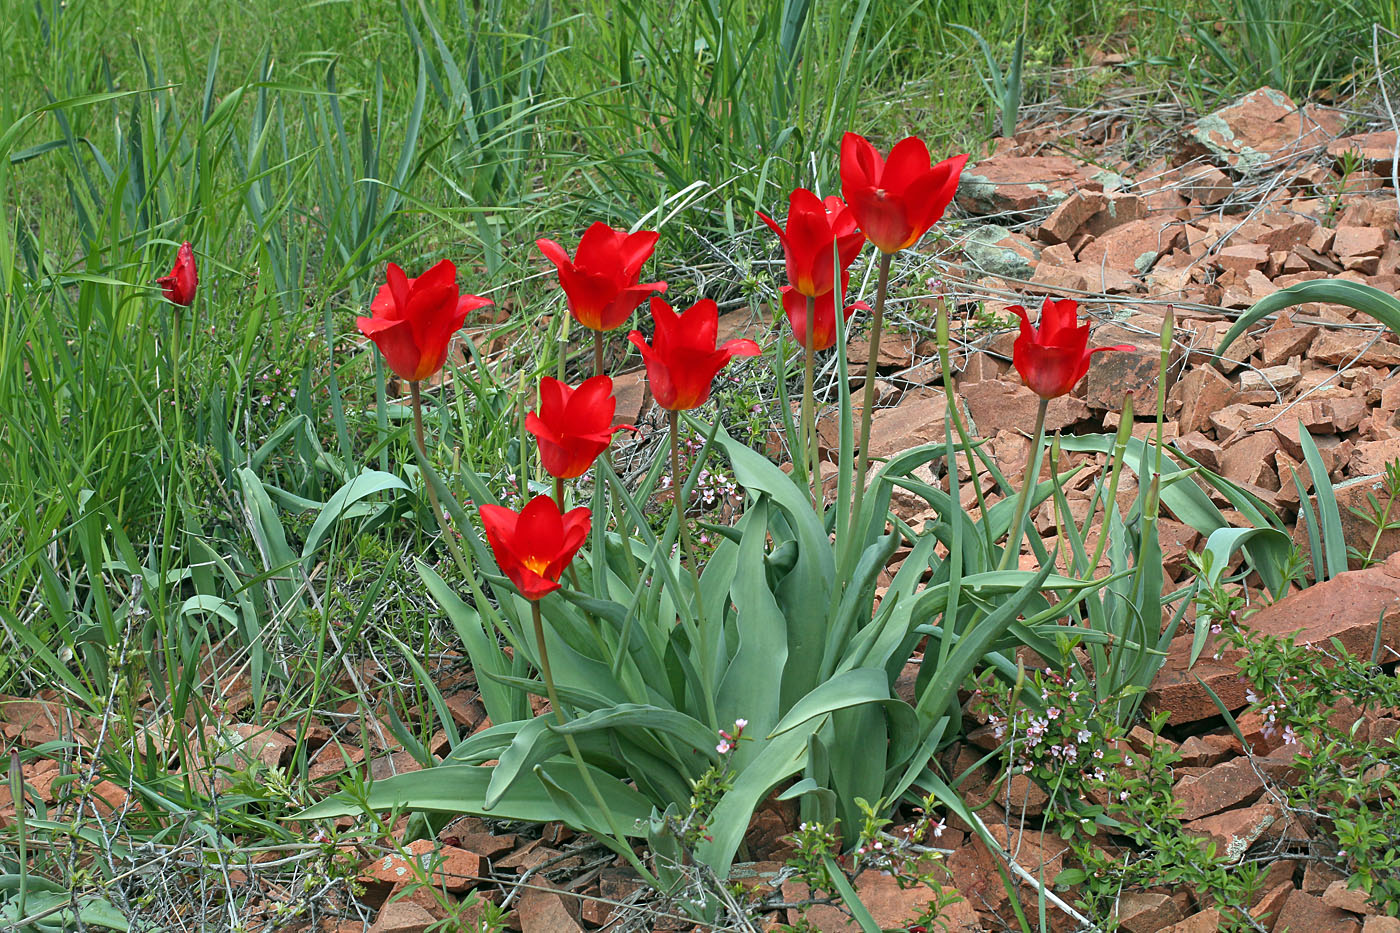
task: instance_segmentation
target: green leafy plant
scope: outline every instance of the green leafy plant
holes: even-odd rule
[[[1017,33],[1010,61],[1004,74],[989,43],[978,31],[966,25],[950,24],[954,28],[964,31],[974,38],[982,50],[987,68],[987,75],[984,79],[988,92],[999,112],[1001,137],[1010,137],[1015,135],[1022,98],[1022,69],[1026,36],[1026,23],[1023,19],[1021,31]],[[1028,16],[1028,2],[1026,8]]]
[[[1400,708],[1400,679],[1378,664],[1379,657],[1355,657],[1338,641],[1299,644],[1294,637],[1280,638],[1253,631],[1246,626],[1225,624],[1220,635],[1225,643],[1245,652],[1238,664],[1249,685],[1250,710],[1261,715],[1265,740],[1278,740],[1298,751],[1292,762],[1300,774],[1280,788],[1290,808],[1320,816],[1334,841],[1333,864],[1348,874],[1348,886],[1365,892],[1378,908],[1392,914],[1400,912],[1400,857],[1400,786],[1393,775],[1400,764],[1400,748],[1394,735],[1372,740],[1367,734],[1367,716]]]
[[[709,529],[722,538],[702,568],[681,559],[682,517],[677,509],[659,536],[648,527],[644,506],[666,465],[660,455],[634,494],[603,461],[598,461],[592,548],[575,561],[579,581],[536,602],[559,696],[577,711],[566,726],[529,715],[526,696],[544,689],[527,675],[543,661],[531,636],[531,607],[504,582],[489,551],[473,534],[466,537],[464,576],[474,602],[464,603],[441,576],[420,563],[423,581],[463,636],[494,725],[461,742],[438,768],[379,781],[369,789],[368,804],[525,818],[545,813],[612,838],[656,832],[651,812],[686,811],[718,754],[732,754],[735,777],[715,802],[693,856],[723,874],[739,850],[752,813],[783,781],[797,779],[779,796],[800,800],[803,818],[852,832],[865,823],[858,799],[893,805],[926,773],[931,753],[955,733],[957,689],[984,663],[1014,680],[1010,651],[1024,642],[1052,655],[1059,620],[1093,585],[1052,574],[1048,558],[1038,572],[1003,570],[1005,540],[1025,503],[972,441],[955,441],[956,415],[944,441],[895,456],[876,473],[859,512],[851,514],[852,425],[849,390],[842,392],[842,474],[834,504],[815,511],[799,477],[790,476],[714,424],[693,423],[707,440],[678,486],[687,502],[711,449],[723,450],[747,499],[736,525]],[[914,469],[959,454],[981,457],[1008,495],[977,519],[959,508],[955,469],[947,493],[914,477]],[[896,485],[924,499],[942,518],[920,533],[888,515]],[[913,704],[895,696],[893,683],[923,639],[928,639]],[[876,605],[876,577],[901,541],[913,549]],[[429,463],[419,465],[459,524],[467,520],[445,482]],[[571,737],[606,800],[584,786],[564,750]],[[723,752],[719,731],[738,719],[747,721],[746,742]],[[494,501],[478,474],[456,474],[474,503]],[[301,814],[308,819],[355,811],[350,800],[330,800]],[[1031,503],[1043,502],[1060,479],[1034,484]],[[786,384],[782,354],[775,357],[777,384]],[[1047,600],[1046,587],[1060,593],[1058,604]],[[477,586],[479,572],[495,599]]]

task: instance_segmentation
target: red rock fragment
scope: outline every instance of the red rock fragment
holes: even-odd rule
[[[1321,897],[1301,891],[1294,891],[1281,909],[1275,925],[1275,930],[1306,931],[1327,931],[1331,933],[1359,933],[1361,926],[1355,917],[1345,911],[1327,905]]]

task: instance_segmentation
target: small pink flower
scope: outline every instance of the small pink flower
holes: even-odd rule
[[[729,753],[733,746],[727,741],[721,741],[716,747],[717,752],[722,755]]]

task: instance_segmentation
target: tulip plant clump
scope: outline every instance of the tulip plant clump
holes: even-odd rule
[[[1028,644],[1052,658],[1064,617],[1100,584],[1059,575],[1042,550],[1039,569],[1019,567],[1027,513],[1057,491],[1056,479],[1036,483],[1045,441],[1039,428],[1019,491],[965,431],[948,376],[948,308],[937,319],[949,419],[944,439],[872,465],[869,453],[874,374],[892,259],[920,242],[951,202],[965,155],[934,164],[920,139],[904,139],[885,158],[864,138],[848,133],[841,149],[842,198],[794,190],[785,223],[759,215],[779,237],[788,279],[780,300],[804,363],[800,426],[783,417],[794,462],[790,474],[699,416],[717,374],[735,358],[762,354],[752,339],[718,340],[718,307],[703,297],[680,313],[660,297],[666,282],[640,282],[658,235],[591,225],[573,255],[549,239],[537,244],[556,268],[570,314],[594,335],[594,374],[576,386],[545,377],[525,424],[554,488],[514,510],[498,504],[484,479],[472,470],[443,474],[424,452],[421,382],[442,367],[450,338],[483,299],[459,294],[454,266],[445,260],[415,279],[394,266],[358,327],[411,389],[418,465],[464,592],[420,562],[423,583],[463,637],[492,725],[461,741],[437,767],[375,782],[364,799],[329,799],[303,813],[307,819],[354,812],[357,805],[566,823],[594,834],[659,887],[676,885],[678,864],[695,859],[723,875],[740,852],[753,813],[771,795],[798,801],[804,818],[856,839],[866,806],[887,813],[904,800],[955,798],[929,763],[961,727],[958,691],[977,669],[1016,682],[1015,648]],[[641,355],[651,396],[668,413],[670,445],[632,489],[612,469],[607,447],[619,430],[603,345],[648,298],[651,336],[633,329],[627,338]],[[1022,307],[1013,365],[1045,405],[1081,380],[1094,352],[1072,301],[1046,301],[1037,326]],[[708,456],[725,457],[744,493],[744,509],[734,526],[706,529],[717,545],[703,562],[696,554],[686,509]],[[841,437],[834,490],[823,488],[816,452],[814,355],[835,348]],[[856,310],[870,311],[870,353],[858,429],[846,371],[847,322]],[[962,509],[957,463],[980,460],[1002,484],[1003,500]],[[879,251],[874,305],[847,301],[851,268],[868,239]],[[917,530],[889,513],[895,487],[925,499],[937,519]],[[895,679],[922,653],[912,703],[894,692]],[[910,550],[878,600],[876,580],[900,545]],[[788,353],[783,345],[769,355],[776,383],[786,393]],[[698,455],[682,470],[682,431],[703,437]],[[915,478],[915,469],[941,463],[947,490]],[[648,517],[652,498],[673,503],[659,532]],[[530,695],[548,697],[548,712],[533,716]],[[591,486],[572,484],[591,469]]]

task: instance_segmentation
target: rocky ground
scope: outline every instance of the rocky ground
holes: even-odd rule
[[[1336,489],[1350,543],[1370,552],[1375,564],[1309,588],[1245,618],[1252,630],[1320,642],[1335,638],[1355,653],[1370,653],[1380,617],[1382,664],[1400,658],[1400,529],[1380,534],[1348,510],[1375,494],[1386,507],[1385,467],[1400,455],[1400,338],[1346,307],[1308,304],[1269,318],[1218,358],[1212,352],[1238,312],[1284,286],[1334,276],[1400,292],[1400,206],[1393,180],[1396,132],[1342,111],[1295,103],[1265,87],[1178,130],[1163,130],[1131,160],[1113,157],[1137,128],[1132,117],[1108,112],[1047,119],[968,164],[956,201],[964,222],[939,246],[928,293],[906,294],[905,323],[882,340],[873,456],[881,457],[942,436],[944,407],[926,305],[947,298],[958,308],[957,387],[969,418],[1007,475],[1020,475],[1037,402],[1010,366],[1012,331],[987,325],[1011,303],[1038,304],[1041,296],[1074,297],[1097,321],[1094,344],[1133,344],[1133,352],[1100,355],[1076,394],[1053,403],[1047,428],[1068,433],[1114,430],[1125,395],[1132,395],[1139,437],[1155,431],[1162,311],[1174,308],[1176,328],[1164,433],[1185,455],[1248,490],[1290,523],[1298,516],[1295,470],[1309,490],[1298,425],[1311,432]],[[1280,802],[1293,751],[1254,714],[1239,718],[1251,755],[1223,722],[1206,686],[1235,711],[1248,701],[1231,652],[1210,644],[1193,667],[1184,626],[1144,706],[1172,714],[1164,737],[1136,730],[1132,743],[1170,742],[1182,756],[1174,791],[1189,829],[1234,853],[1274,851],[1254,914],[1262,929],[1398,933],[1400,920],[1381,917],[1323,861],[1289,856],[1309,833]],[[513,911],[509,925],[526,933],[566,933],[588,929],[690,929],[681,918],[634,906],[640,887],[607,853],[557,826],[503,828],[466,816],[442,830],[437,880],[454,898],[478,889]],[[401,853],[354,851],[367,912],[343,908],[322,930],[416,933],[443,916],[438,900],[412,885]],[[1045,793],[1028,780],[998,786],[990,769],[967,792],[987,799],[981,816],[1018,865],[1051,879],[1063,867],[1067,845],[1039,828]],[[821,931],[851,929],[833,906],[803,906],[804,890],[780,874],[793,815],[775,807],[758,814],[749,843],[755,861],[736,868],[736,880],[769,891],[774,908],[751,928],[805,918]],[[1002,929],[1010,916],[993,854],[952,819],[940,843],[960,901],[940,915],[950,930]],[[345,733],[314,725],[311,777],[328,790],[348,761],[370,760],[376,777],[418,767],[386,728]],[[1131,932],[1215,930],[1220,917],[1183,890],[1124,891],[1117,916]],[[73,726],[54,702],[15,699],[0,704],[6,736],[30,746],[61,739]],[[933,896],[927,888],[901,889],[889,875],[866,871],[857,887],[878,921],[891,927],[907,919]],[[459,666],[439,678],[449,709],[464,735],[484,725],[473,675]],[[1201,536],[1164,513],[1161,529],[1166,577],[1180,584]],[[241,755],[270,767],[285,765],[296,733],[240,727]],[[1351,711],[1375,741],[1400,732],[1400,711]],[[25,777],[51,803],[73,790],[41,761]],[[647,419],[641,383],[622,377],[622,417]],[[108,781],[95,789],[107,813],[130,807],[127,792]],[[1071,509],[1088,505],[1088,482],[1069,489]],[[1035,527],[1053,539],[1054,515],[1042,509]],[[1138,490],[1125,474],[1118,501],[1126,507]],[[1074,928],[1069,914],[1051,909],[1054,929]],[[736,331],[754,323],[743,309],[727,319]],[[971,742],[949,750],[952,763],[974,752]],[[856,336],[849,358],[862,361],[869,348]],[[896,502],[910,521],[918,518],[918,503]],[[821,426],[828,448],[836,442],[830,418]],[[407,854],[421,857],[433,846],[417,841]],[[994,498],[989,475],[975,479]],[[271,914],[247,918],[256,928]]]

